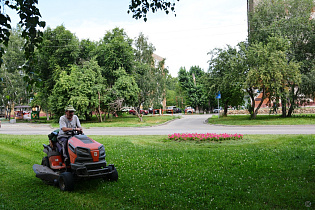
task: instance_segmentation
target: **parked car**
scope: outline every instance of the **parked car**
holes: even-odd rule
[[[218,113],[222,110],[221,106],[220,108],[213,109],[213,113]]]
[[[159,109],[157,109],[149,108],[148,112],[151,114],[153,114],[153,110],[154,112],[154,114],[159,114]]]
[[[179,108],[174,108],[173,111],[174,109],[174,113],[181,113],[183,111]]]
[[[169,113],[181,113],[181,109],[176,107],[177,106],[169,106],[166,108],[166,112]]]
[[[191,107],[186,107],[185,109],[185,113],[195,113],[195,109]]]
[[[140,114],[147,115],[149,113],[148,110],[140,110]],[[135,115],[136,113],[137,112],[133,109],[131,110],[129,110],[129,114],[131,114]]]
[[[170,106],[166,107],[166,113],[173,113],[174,112],[174,108],[176,108],[176,106]]]
[[[128,107],[124,107],[120,110],[123,112],[128,112],[133,108]]]

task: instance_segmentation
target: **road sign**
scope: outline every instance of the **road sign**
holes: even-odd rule
[[[216,99],[221,99],[221,96],[220,91],[219,91],[216,96]]]

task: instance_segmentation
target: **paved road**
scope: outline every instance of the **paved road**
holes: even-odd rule
[[[174,133],[228,133],[235,134],[233,133],[246,134],[315,134],[315,125],[281,125],[277,126],[273,125],[269,126],[236,126],[214,125],[204,124],[205,120],[212,116],[210,115],[183,115],[182,118],[160,125],[150,127],[134,128],[123,127],[115,128],[96,128],[84,129],[84,133],[88,135],[166,135]],[[19,123],[15,124],[3,123],[0,129],[0,134],[34,135],[48,135],[54,129],[47,125],[42,125],[27,123]]]
[[[183,115],[181,119],[174,120],[163,125],[148,127],[137,128],[133,127],[132,128],[126,127],[96,128],[84,129],[84,133],[87,135],[166,135],[174,133],[208,133],[228,133],[235,134],[233,133],[246,134],[315,134],[315,125],[301,125],[259,126],[231,126],[213,125],[205,124],[204,121],[212,115]],[[54,129],[47,125],[41,125],[26,123],[11,124],[5,123],[0,129],[0,134],[34,135],[48,135]]]

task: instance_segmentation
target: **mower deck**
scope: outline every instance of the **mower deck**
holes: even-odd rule
[[[59,174],[55,172],[51,169],[47,167],[42,165],[34,164],[33,167],[34,172],[36,173],[36,177],[37,177],[52,184],[56,182],[58,180]]]

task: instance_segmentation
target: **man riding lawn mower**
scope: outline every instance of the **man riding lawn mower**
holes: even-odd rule
[[[112,181],[118,181],[118,173],[113,164],[107,165],[105,158],[105,149],[103,145],[88,137],[82,133],[82,129],[70,129],[63,132],[59,129],[48,135],[50,143],[49,145],[43,145],[44,149],[43,151],[47,154],[42,160],[41,165],[35,164],[33,165],[33,169],[37,177],[50,184],[58,185],[62,191],[70,191],[74,189],[74,182],[81,179],[97,178],[101,178]],[[60,141],[60,133],[71,137],[65,141]]]

